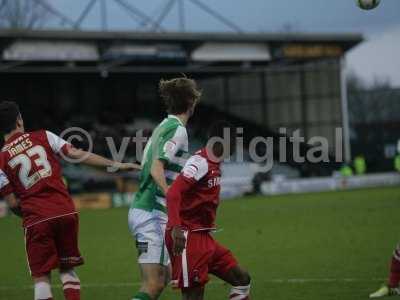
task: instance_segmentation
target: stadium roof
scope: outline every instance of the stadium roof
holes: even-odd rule
[[[314,33],[222,33],[212,33],[166,32],[162,33],[158,32],[152,32],[108,31],[104,32],[98,31],[58,30],[34,30],[30,31],[22,30],[3,30],[0,30],[0,38],[22,38],[45,39],[100,40],[136,40],[159,41],[186,41],[190,42],[201,41],[246,42],[270,42],[275,43],[288,42],[329,42],[342,43],[353,47],[364,39],[361,34],[341,33],[332,33],[328,34]]]
[[[31,31],[11,30],[0,30],[0,72],[97,72],[101,71],[150,73],[157,72],[232,72],[249,71],[251,65],[251,72],[275,63],[290,64],[324,58],[337,58],[343,56],[346,51],[363,41],[362,35],[358,34],[284,33],[203,33],[171,32],[166,33],[152,32],[119,32],[40,30]]]

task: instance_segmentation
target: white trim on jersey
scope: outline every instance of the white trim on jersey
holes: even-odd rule
[[[177,158],[175,157],[178,150],[183,149],[184,151],[188,151],[188,137],[187,133],[186,128],[182,126],[178,126],[173,137],[164,144],[163,148],[163,152],[164,152],[166,157],[172,162],[177,162]]]
[[[185,166],[182,171],[183,175],[187,178],[192,179],[198,181],[206,175],[208,171],[208,165],[207,160],[203,157],[199,155],[193,155],[193,156],[189,158],[185,165]]]
[[[46,131],[47,141],[48,139],[49,144],[54,152],[58,154],[61,150],[68,142],[63,139],[60,137],[49,131]]]
[[[156,202],[161,205],[165,207],[167,207],[166,200],[165,198],[156,196]]]
[[[186,240],[185,247],[182,253],[182,269],[183,283],[183,287],[187,288],[188,286],[189,288],[189,277],[188,270],[187,251],[187,243],[188,231],[184,231],[184,235]]]
[[[203,231],[214,232],[218,229],[215,227],[211,227],[209,228],[203,228],[191,230],[191,232],[198,232]]]
[[[26,225],[25,228],[29,228],[40,223],[48,221],[54,219],[63,217],[75,214],[78,214],[78,212],[72,212],[70,213],[59,215],[52,217],[36,222],[32,224]]]
[[[175,156],[170,159],[171,164],[172,163],[177,164],[183,166],[184,166],[188,158],[187,156],[185,157],[186,156],[180,157]]]

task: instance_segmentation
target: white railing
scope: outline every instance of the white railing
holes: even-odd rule
[[[358,176],[342,177],[307,178],[305,179],[281,179],[269,182],[266,182],[261,185],[262,194],[267,195],[272,195],[293,193],[317,192],[349,189],[373,187],[395,186],[400,184],[400,173],[383,173],[379,174],[375,174]]]

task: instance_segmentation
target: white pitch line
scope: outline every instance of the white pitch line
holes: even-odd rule
[[[253,285],[257,285],[257,283],[289,283],[293,284],[312,283],[332,283],[365,282],[382,282],[386,279],[378,278],[320,278],[293,278],[289,279],[268,279],[259,281],[255,279]],[[80,284],[82,288],[106,288],[129,287],[133,287],[140,286],[140,282],[135,282],[131,283],[127,282],[122,283],[88,283]],[[13,290],[29,290],[33,289],[33,285],[11,286],[4,285],[0,285],[0,291]],[[225,282],[216,281],[212,281],[207,285],[223,285]],[[55,284],[51,286],[57,288],[63,287],[59,284]]]

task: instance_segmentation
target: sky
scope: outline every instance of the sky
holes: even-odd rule
[[[348,71],[357,73],[367,83],[371,83],[377,80],[389,80],[393,86],[400,87],[400,0],[382,0],[379,7],[371,11],[365,11],[358,8],[354,0],[209,0],[200,0],[247,32],[273,32],[291,30],[307,32],[348,32],[364,34],[365,42],[348,53],[347,58]],[[129,17],[127,10],[122,8],[115,0],[98,0],[93,9],[81,25],[85,29],[100,29],[100,1],[106,2],[108,26],[110,30],[134,30],[138,28],[138,23]],[[212,17],[188,0],[175,0],[184,2],[186,31],[231,31],[233,30]],[[46,0],[72,19],[76,20],[86,5],[91,0]],[[134,5],[149,16],[158,16],[163,6],[167,4],[169,0],[122,0]],[[162,24],[167,30],[175,31],[179,30],[178,7],[176,3]],[[54,19],[50,25],[59,26],[59,22]]]

